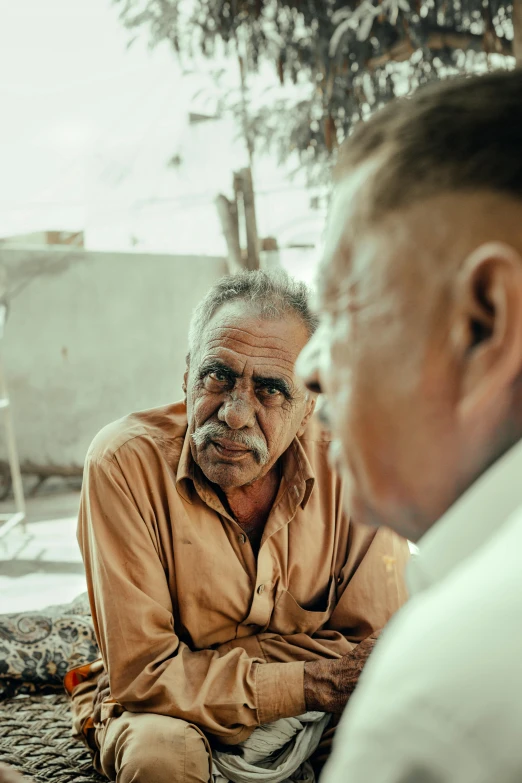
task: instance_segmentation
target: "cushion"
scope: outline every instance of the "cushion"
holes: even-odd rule
[[[71,604],[52,606],[42,610],[12,614],[0,615],[0,699],[22,694],[54,692],[63,688],[63,679],[69,668],[94,660],[99,656],[86,592],[74,600]]]

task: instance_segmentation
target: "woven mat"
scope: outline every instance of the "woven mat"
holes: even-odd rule
[[[46,696],[20,697],[0,701],[0,762],[13,766],[37,783],[48,781],[55,783],[97,783],[105,780],[93,770],[88,752],[80,743],[71,738],[71,719],[68,699],[64,694]]]

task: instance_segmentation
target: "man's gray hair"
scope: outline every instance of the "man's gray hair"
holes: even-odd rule
[[[226,303],[239,300],[249,302],[256,313],[267,319],[278,319],[290,313],[298,316],[306,327],[310,337],[317,327],[317,318],[310,308],[310,292],[305,283],[295,280],[282,270],[265,271],[257,270],[224,277],[215,284],[194,310],[189,329],[189,356],[195,353],[201,339],[204,329],[218,309]]]

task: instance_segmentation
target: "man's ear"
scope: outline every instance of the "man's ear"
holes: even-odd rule
[[[501,242],[492,242],[480,246],[466,260],[458,277],[455,293],[456,310],[454,322],[451,329],[451,339],[457,361],[461,367],[458,411],[461,418],[474,420],[493,405],[500,403],[522,371],[522,257],[515,249]]]
[[[304,433],[310,418],[314,411],[317,399],[317,395],[309,393],[308,399],[306,405],[305,413],[297,433],[297,437],[301,437]]]

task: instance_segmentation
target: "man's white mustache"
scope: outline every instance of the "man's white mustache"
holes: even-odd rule
[[[240,430],[236,431],[230,430],[226,425],[222,425],[215,422],[207,422],[192,433],[192,439],[197,448],[207,448],[213,441],[221,438],[241,445],[252,452],[257,462],[262,465],[267,463],[270,455],[266,444],[260,436],[248,434]]]

